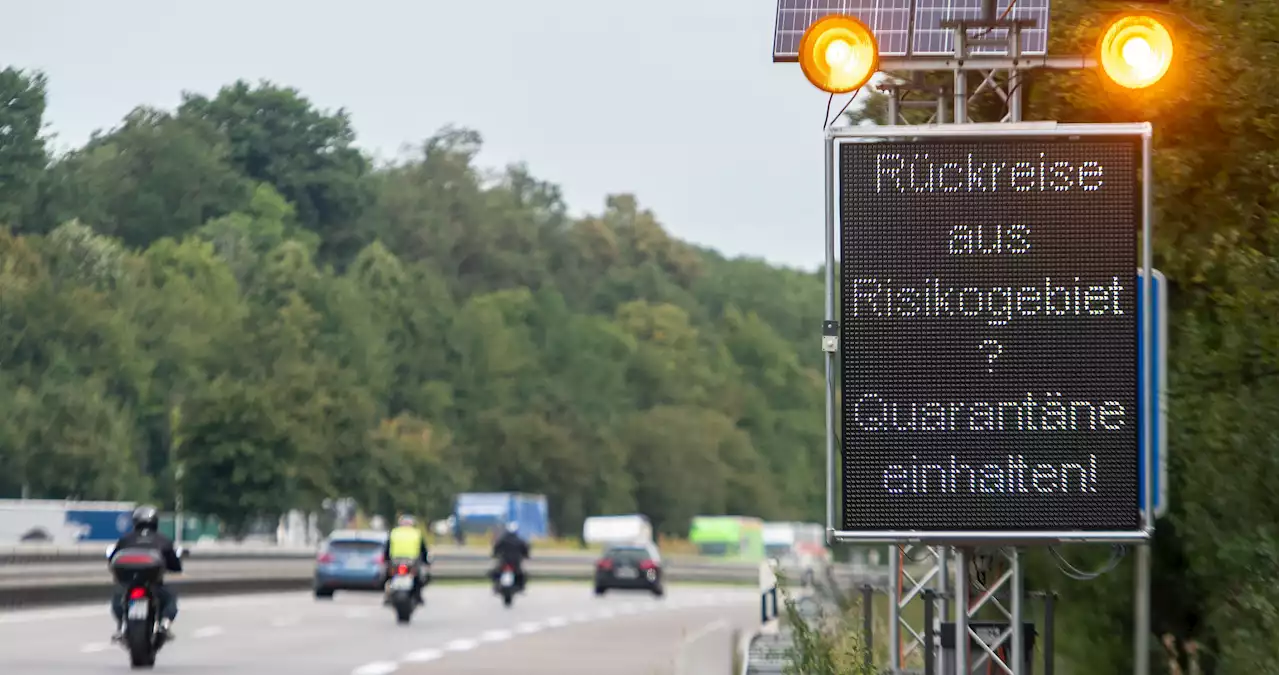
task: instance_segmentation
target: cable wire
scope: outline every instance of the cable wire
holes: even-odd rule
[[[1110,558],[1094,572],[1086,572],[1079,569],[1067,561],[1058,551],[1055,547],[1049,547],[1049,552],[1056,561],[1060,571],[1069,578],[1081,581],[1089,581],[1097,579],[1115,569],[1127,553],[1127,547],[1120,545],[1113,545]]]
[[[858,96],[861,91],[862,87],[853,91],[849,99],[847,100],[834,119],[830,117],[830,112],[835,93],[831,93],[828,100],[826,110],[824,117],[824,130],[828,128],[846,112],[853,101]]]

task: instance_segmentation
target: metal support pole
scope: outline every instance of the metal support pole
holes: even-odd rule
[[[1008,104],[1010,121],[1016,123],[1022,121],[1022,81],[1023,77],[1016,67],[1009,70],[1008,79]],[[1008,55],[1016,64],[1020,57],[1021,37],[1016,23],[1008,32],[1009,38]]]
[[[1020,550],[1016,547],[1011,550],[1012,574],[1010,592],[1010,609],[1012,628],[1011,636],[1012,644],[1011,649],[1007,652],[1012,655],[1012,670],[1015,675],[1026,675],[1026,665],[1024,625],[1024,578],[1023,561]]]
[[[1045,609],[1043,630],[1044,634],[1042,649],[1044,653],[1044,675],[1054,675],[1054,616],[1056,600],[1056,594],[1051,591],[1045,595]]]
[[[836,443],[836,409],[835,384],[836,352],[824,351],[825,376],[826,436],[826,527],[829,545],[835,544],[832,534],[835,530],[837,489],[835,467]],[[836,321],[835,276],[834,169],[834,143],[826,138],[824,146],[825,186],[825,260],[824,319],[828,322]]]
[[[892,545],[888,548],[890,565],[889,578],[891,589],[889,607],[890,612],[888,637],[889,641],[890,672],[896,675],[903,666],[903,647],[901,638],[902,556],[900,548],[896,545]]]
[[[1150,547],[1144,543],[1137,546],[1135,565],[1136,569],[1135,577],[1134,624],[1134,675],[1149,675],[1150,636],[1150,576],[1151,556]]]
[[[968,569],[971,552],[963,548],[955,548],[954,604],[955,654],[955,675],[970,675],[968,612],[969,600],[969,588]]]
[[[942,610],[940,614],[940,621],[945,620],[945,617],[951,614],[952,610],[952,605],[951,596],[948,591],[951,584],[951,578],[948,574],[949,567],[948,566],[951,556],[951,549],[947,547],[938,547],[939,571],[940,569],[939,578],[938,590],[942,598]]]
[[[899,111],[900,91],[897,85],[889,88],[889,92],[887,115],[888,119],[886,125],[895,125],[899,123],[900,109]]]
[[[936,598],[935,592],[931,589],[927,589],[923,592],[924,608],[924,619],[925,629],[923,634],[924,638],[924,675],[936,675],[936,655],[935,650],[939,641],[935,640],[935,606],[934,602]]]
[[[962,124],[967,122],[968,95],[967,90],[967,72],[961,68],[956,68],[954,72],[953,85],[953,103],[954,123]],[[955,59],[961,63],[966,57],[967,48],[966,41],[967,34],[965,27],[959,26],[954,29],[954,37]]]
[[[874,646],[873,637],[873,620],[874,608],[873,589],[870,584],[865,584],[862,588],[863,618],[863,631],[864,665],[870,668],[873,664]]]

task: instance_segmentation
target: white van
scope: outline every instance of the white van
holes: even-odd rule
[[[584,519],[583,526],[583,540],[587,545],[599,544],[606,548],[614,544],[645,544],[653,542],[653,531],[649,520],[645,516],[637,514],[627,515],[595,516]]]

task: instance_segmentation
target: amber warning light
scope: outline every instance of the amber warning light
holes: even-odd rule
[[[1146,88],[1156,83],[1167,73],[1173,59],[1173,41],[1169,30],[1159,21],[1149,16],[1141,15],[1128,15],[1114,20],[1103,34],[1099,46],[1099,64],[1106,76],[1118,85],[1132,89]]]
[[[879,48],[871,29],[861,21],[851,16],[831,15],[814,22],[801,37],[798,58],[803,73],[812,84],[822,90],[834,94],[848,93],[858,89],[867,83],[878,68]]]

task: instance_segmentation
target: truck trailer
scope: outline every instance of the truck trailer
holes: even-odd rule
[[[500,493],[464,493],[456,496],[453,515],[455,527],[465,534],[480,534],[493,533],[503,528],[509,522],[517,522],[520,536],[527,540],[550,537],[549,512],[545,495],[504,492]]]

